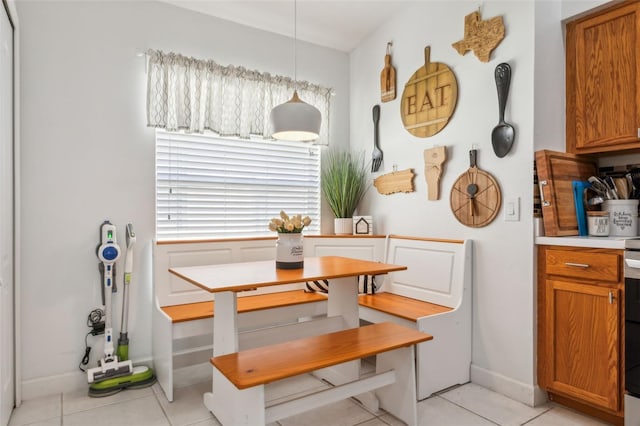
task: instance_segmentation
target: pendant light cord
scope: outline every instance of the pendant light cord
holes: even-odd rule
[[[294,0],[294,91],[298,90],[297,89],[297,0]]]

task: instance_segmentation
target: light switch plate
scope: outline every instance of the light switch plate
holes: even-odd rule
[[[504,209],[504,221],[520,221],[520,197],[515,197],[513,198],[509,198],[505,200]]]

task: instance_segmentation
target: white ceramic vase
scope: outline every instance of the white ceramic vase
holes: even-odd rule
[[[334,233],[337,235],[353,235],[353,218],[334,218]]]
[[[304,253],[303,252],[303,238],[302,233],[278,233],[278,238],[276,242],[276,268],[283,269],[296,269],[303,268]]]

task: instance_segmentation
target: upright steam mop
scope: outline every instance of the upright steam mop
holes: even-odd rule
[[[100,363],[100,367],[88,370],[89,374],[89,383],[92,383],[89,389],[89,396],[98,397],[111,395],[127,388],[140,388],[149,386],[155,383],[156,379],[151,368],[144,366],[133,367],[131,362],[128,358],[128,347],[129,341],[127,327],[128,323],[129,289],[133,268],[133,249],[136,239],[132,224],[128,224],[126,228],[126,243],[127,249],[125,257],[123,296],[123,305],[121,331],[118,341],[117,355],[113,355],[113,350],[111,320],[111,287],[107,288],[107,271],[113,274],[113,265],[109,265],[102,259],[110,257],[109,253],[101,255],[105,247],[105,232],[102,228],[102,244],[98,249],[98,256],[104,264],[105,276],[104,280],[105,296],[105,357]],[[107,368],[107,374],[93,373],[93,383],[91,379],[93,370],[100,370],[106,363],[108,349],[113,359],[117,364]],[[107,237],[111,237],[113,246],[117,247],[115,240],[115,227],[109,223],[108,226],[112,227],[111,234],[107,233]],[[116,263],[117,255],[110,262]]]
[[[130,361],[118,361],[118,357],[114,353],[113,335],[112,322],[112,295],[114,280],[114,273],[115,263],[120,255],[120,248],[116,241],[116,227],[106,220],[101,226],[101,243],[97,249],[97,255],[103,266],[103,285],[105,309],[104,350],[104,356],[99,362],[99,366],[87,370],[88,376],[88,384],[97,383],[112,378],[132,374],[132,365]]]

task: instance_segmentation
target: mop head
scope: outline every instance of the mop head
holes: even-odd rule
[[[100,366],[87,370],[89,383],[95,383],[117,377],[130,375],[134,369],[130,361],[118,361],[116,357],[113,361],[107,362],[101,361],[99,362]]]
[[[91,397],[103,397],[112,395],[128,388],[137,389],[151,386],[156,382],[156,378],[151,368],[144,366],[138,366],[133,368],[133,372],[129,375],[111,378],[90,385],[88,395]]]

